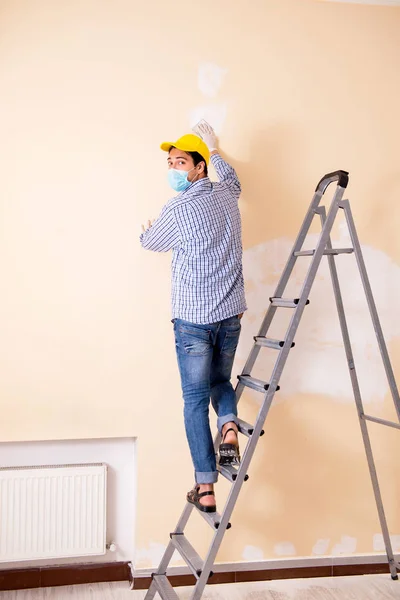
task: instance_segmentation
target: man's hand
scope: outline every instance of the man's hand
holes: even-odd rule
[[[213,129],[207,122],[203,120],[199,124],[195,126],[194,130],[205,143],[210,151],[210,152],[217,151],[217,138],[215,133]]]
[[[151,222],[151,220],[148,220],[147,225],[148,226],[146,226],[142,224],[141,227],[143,233],[147,231],[152,225],[154,222],[154,218]]]

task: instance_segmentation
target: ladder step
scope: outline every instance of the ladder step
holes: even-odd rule
[[[354,248],[334,248],[330,249],[326,249],[323,254],[327,255],[350,254],[354,252]],[[307,250],[303,251],[295,252],[292,254],[296,257],[307,256],[313,256],[315,253],[315,249],[311,250]]]
[[[400,423],[398,423],[382,419],[372,416],[365,414],[361,417],[367,421],[375,422],[376,423],[395,428],[400,429]]]
[[[181,556],[185,561],[197,579],[200,577],[203,569],[204,563],[203,561],[196,551],[184,535],[183,533],[171,533],[170,536],[172,543]]]
[[[221,516],[218,512],[210,513],[203,512],[196,508],[198,514],[204,518],[211,527],[213,529],[217,529],[219,528],[222,517]],[[228,523],[227,527],[226,528],[227,530],[231,528],[231,523]]]
[[[167,577],[164,575],[153,574],[153,580],[160,596],[164,600],[179,600],[178,596],[174,590]]]
[[[254,339],[256,345],[270,348],[279,350],[283,347],[285,342],[284,341],[276,340],[268,338],[261,336],[255,336]],[[296,345],[293,341],[290,348],[292,348]]]
[[[228,481],[232,482],[236,481],[238,473],[238,469],[237,469],[232,465],[217,465],[217,469]],[[246,474],[244,480],[246,482],[249,478],[248,474]]]
[[[293,299],[288,299],[275,297],[271,297],[270,300],[272,306],[287,308],[296,308],[298,304],[300,299],[298,298],[291,300]],[[307,298],[306,304],[307,306],[310,302]]]
[[[249,375],[239,375],[238,378],[239,382],[245,386],[260,392],[263,393],[268,390],[270,384],[255,378],[254,378]],[[276,391],[280,390],[280,386],[277,386]]]
[[[249,437],[253,434],[254,430],[254,426],[236,417],[236,421],[238,426],[239,432],[248,437]],[[260,436],[264,435],[264,430],[260,431]]]

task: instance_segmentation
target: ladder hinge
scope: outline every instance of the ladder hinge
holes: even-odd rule
[[[354,370],[355,369],[355,365],[353,360],[351,359],[349,360],[348,361],[348,365],[350,370]]]

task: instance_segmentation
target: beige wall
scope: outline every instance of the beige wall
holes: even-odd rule
[[[400,10],[297,0],[253,0],[248,3],[225,0],[182,3],[81,0],[3,0],[0,6],[0,162],[1,166],[0,305],[0,437],[2,441],[91,437],[138,436],[138,567],[148,565],[175,523],[192,480],[192,470],[184,436],[180,390],[169,317],[169,257],[143,252],[137,240],[141,221],[156,215],[171,193],[166,182],[165,156],[157,149],[160,141],[188,131],[191,114],[204,114],[217,122],[222,150],[236,167],[243,183],[242,208],[249,311],[246,316],[237,369],[242,366],[268,298],[271,294],[319,177],[339,167],[351,171],[349,193],[398,378],[400,373],[399,289],[400,227],[399,110]],[[294,354],[282,382],[282,394],[273,408],[234,516],[234,525],[219,554],[220,561],[275,557],[286,554],[373,552],[373,536],[379,529],[327,278],[321,275]],[[358,361],[369,411],[385,417],[393,414],[361,293],[349,266],[342,269]],[[398,432],[373,430],[391,532],[400,533],[398,506],[400,486],[393,476],[400,446]],[[197,76],[204,73],[203,62],[221,67],[221,85],[209,90]],[[253,419],[259,406],[251,394],[242,400],[242,416]],[[207,546],[203,529],[191,527],[191,541],[201,550]],[[228,487],[224,480],[218,488],[220,505]],[[161,511],[157,504],[161,491],[164,499]]]

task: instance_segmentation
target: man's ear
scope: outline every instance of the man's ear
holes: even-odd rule
[[[202,160],[199,164],[200,167],[199,172],[202,173],[205,171],[205,164]]]

